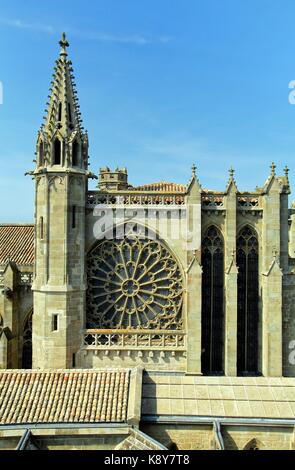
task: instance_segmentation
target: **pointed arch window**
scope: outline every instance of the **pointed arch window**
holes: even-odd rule
[[[247,226],[242,229],[237,240],[237,265],[239,270],[238,277],[238,321],[237,344],[237,369],[239,375],[256,375],[259,373],[258,369],[259,351],[259,329],[258,288],[259,283],[258,272],[258,240],[255,232],[251,227]]]
[[[53,164],[56,165],[60,165],[61,163],[61,142],[57,137],[54,142],[54,155]]]
[[[203,269],[202,284],[202,372],[207,375],[212,374],[223,374],[224,352],[224,245],[222,236],[220,232],[216,227],[212,226],[207,231],[202,243],[202,265]]]
[[[73,166],[77,166],[79,163],[80,146],[76,139],[72,145],[72,162]]]

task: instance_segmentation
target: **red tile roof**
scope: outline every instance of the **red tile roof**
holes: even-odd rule
[[[9,260],[14,262],[19,265],[32,265],[34,262],[34,224],[0,224],[0,264],[4,264]]]
[[[186,186],[181,184],[171,183],[173,182],[160,181],[162,182],[157,182],[136,187],[131,188],[134,190],[153,191],[176,192],[180,192],[182,193],[186,192]]]
[[[30,370],[7,370],[0,372],[0,425],[9,424],[38,423],[62,423],[85,422],[89,423],[106,422],[127,422],[128,399],[130,376],[130,369],[88,370],[83,370],[50,370],[44,371]]]

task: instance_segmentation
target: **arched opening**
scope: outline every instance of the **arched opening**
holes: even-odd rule
[[[258,294],[259,279],[258,272],[258,242],[256,234],[251,227],[247,226],[242,229],[237,240],[237,265],[239,270],[238,277],[238,301],[237,362],[237,370],[239,375],[256,375],[260,372],[258,371],[259,349],[259,323]]]
[[[79,165],[79,160],[80,146],[76,139],[72,145],[72,165],[75,166]]]
[[[202,244],[202,265],[203,269],[202,284],[202,372],[207,375],[212,374],[224,374],[224,271],[224,247],[222,235],[216,227],[212,226],[206,231]]]
[[[246,445],[243,450],[248,450],[252,451],[257,450],[261,450],[262,445],[261,444],[255,437],[254,439],[250,440]]]
[[[28,316],[26,321],[25,321],[23,333],[23,339],[22,360],[22,368],[25,369],[31,369],[32,367],[32,316],[33,312],[31,312]]]
[[[61,142],[57,137],[54,142],[54,155],[53,164],[58,165],[62,164],[61,163]]]

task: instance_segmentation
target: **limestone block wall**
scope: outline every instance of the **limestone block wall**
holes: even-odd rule
[[[147,370],[155,371],[156,370],[170,370],[184,372],[187,370],[187,365],[186,354],[176,352],[175,355],[168,351],[163,357],[162,351],[134,351],[126,349],[125,351],[97,351],[81,350],[80,355],[81,367],[86,368],[113,368],[111,367],[120,368],[142,366]]]
[[[140,429],[147,434],[162,444],[169,449],[186,450],[211,450],[215,449],[215,443],[212,425],[166,424],[141,424]]]
[[[293,426],[286,427],[271,425],[267,426],[251,425],[246,426],[241,424],[235,426],[224,423],[221,427],[221,433],[225,450],[246,450],[250,447],[256,447],[260,450],[291,450],[293,447]],[[149,424],[143,423],[140,428],[146,433],[168,448],[173,448],[179,450],[216,450],[216,445],[212,425],[199,424]]]
[[[283,327],[282,325],[283,333],[283,375],[295,377],[295,353],[291,353],[295,351],[295,274],[284,275],[283,290]]]
[[[33,322],[33,368],[60,368],[73,367],[75,360],[78,367],[79,365],[79,356],[78,352],[80,348],[82,335],[81,329],[80,314],[84,308],[84,300],[79,291],[65,291],[61,290],[60,292],[34,292],[34,309],[41,313],[38,315],[34,315]],[[57,330],[54,330],[54,316],[57,315]],[[73,354],[77,355],[74,359]]]
[[[258,447],[259,450],[291,450],[292,448],[293,431],[292,426],[288,427],[270,426],[233,426],[227,425],[222,427],[222,434],[226,450],[246,450],[247,446],[252,444]]]

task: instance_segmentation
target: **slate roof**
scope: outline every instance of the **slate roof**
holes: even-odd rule
[[[15,262],[18,265],[32,265],[34,262],[34,224],[0,224],[0,264],[6,264],[8,260]]]
[[[131,373],[131,369],[77,370],[8,370],[0,371],[0,425],[32,423],[72,423],[127,422],[127,417],[129,386]]]
[[[295,378],[241,377],[219,377],[181,376],[167,373],[164,375],[151,372],[143,377],[142,405],[142,416],[152,415],[213,417],[236,418],[268,418],[295,419]]]

